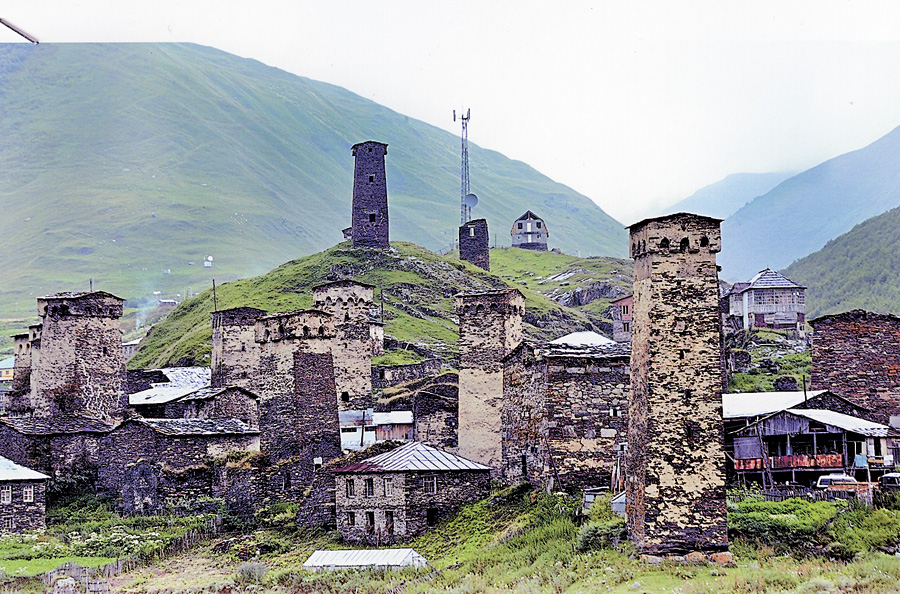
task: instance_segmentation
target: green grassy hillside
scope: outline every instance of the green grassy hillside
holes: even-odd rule
[[[388,109],[338,87],[311,80],[209,48],[188,44],[0,44],[0,262],[5,276],[0,291],[0,318],[33,311],[34,297],[60,290],[86,289],[92,276],[95,286],[133,300],[159,291],[166,296],[185,295],[209,287],[211,277],[224,280],[260,274],[291,258],[323,250],[341,240],[341,229],[349,225],[353,162],[350,146],[369,139],[388,143],[387,169],[392,239],[411,241],[437,251],[454,242],[459,218],[459,142],[456,136]],[[472,190],[481,198],[473,216],[487,218],[498,245],[508,244],[511,222],[529,208],[548,221],[551,245],[573,254],[625,256],[626,231],[586,197],[497,152],[470,145]],[[203,268],[202,260],[212,254],[214,268]]]
[[[847,233],[829,242],[820,250],[797,261],[781,272],[789,278],[807,288],[807,318],[854,309],[862,309],[883,313],[900,314],[900,235],[896,232],[900,226],[900,208],[895,208],[857,225]]]
[[[376,307],[380,306],[383,285],[386,333],[401,340],[425,343],[434,350],[451,357],[455,354],[458,333],[453,296],[458,292],[494,290],[511,287],[521,290],[526,298],[525,335],[534,339],[551,339],[575,330],[596,329],[603,322],[602,310],[609,299],[599,299],[580,308],[562,306],[549,298],[563,288],[568,289],[593,282],[604,281],[624,291],[630,288],[631,268],[625,260],[598,257],[589,259],[510,248],[491,251],[493,273],[486,272],[452,255],[440,256],[413,244],[395,241],[390,251],[354,250],[345,242],[327,250],[289,262],[264,275],[230,282],[217,287],[216,295],[219,309],[243,306],[255,307],[271,312],[292,310],[312,306],[311,288],[318,284],[349,277],[375,286]],[[214,308],[212,289],[182,303],[163,321],[154,327],[129,365],[133,368],[162,366],[173,364],[208,364],[211,334],[210,315]],[[554,275],[568,280],[551,280]]]

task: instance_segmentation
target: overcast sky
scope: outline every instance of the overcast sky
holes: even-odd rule
[[[471,107],[470,141],[522,161],[593,199],[607,212],[627,225],[731,173],[800,170],[872,142],[900,124],[900,2],[827,1],[685,1],[447,2],[371,0],[311,1],[151,0],[3,0],[0,16],[43,42],[193,42],[257,60],[297,74],[338,85],[395,110],[458,134],[451,110]],[[20,41],[16,34],[0,26],[0,42]]]

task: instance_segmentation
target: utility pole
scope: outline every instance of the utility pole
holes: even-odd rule
[[[471,220],[471,205],[467,203],[466,197],[469,195],[469,174],[468,151],[467,125],[470,118],[470,109],[467,109],[465,115],[460,114],[460,119],[462,127],[461,138],[461,226]],[[453,115],[454,123],[456,120],[456,111],[453,109]]]

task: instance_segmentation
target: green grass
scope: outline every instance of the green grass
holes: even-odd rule
[[[414,352],[406,350],[389,350],[378,356],[372,358],[372,365],[405,365],[419,363],[426,358]]]

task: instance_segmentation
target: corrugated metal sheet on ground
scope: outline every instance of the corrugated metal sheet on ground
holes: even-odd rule
[[[360,550],[320,550],[314,551],[303,565],[304,569],[344,568],[355,567],[388,567],[423,566],[428,563],[423,556],[410,548],[401,548],[399,549]]]

